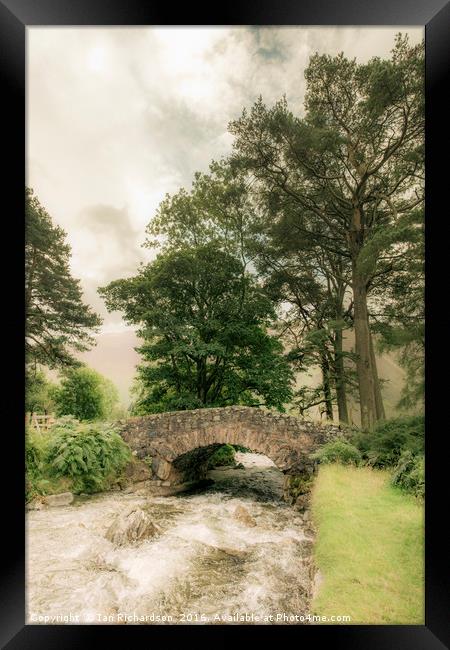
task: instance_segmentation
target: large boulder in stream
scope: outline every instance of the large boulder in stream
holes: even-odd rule
[[[240,505],[236,507],[234,514],[234,518],[243,524],[249,527],[254,527],[257,525],[255,520],[244,506]]]
[[[115,519],[108,529],[105,536],[110,541],[117,546],[121,546],[138,541],[142,541],[160,534],[161,530],[140,507],[136,506],[130,508]]]

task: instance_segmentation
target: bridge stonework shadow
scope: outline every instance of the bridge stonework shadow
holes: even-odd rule
[[[205,477],[209,458],[218,446],[226,443],[238,444],[268,456],[285,475],[285,497],[290,500],[302,493],[302,486],[315,471],[315,462],[309,457],[320,445],[343,434],[337,425],[322,425],[264,409],[241,406],[228,407],[171,412],[131,418],[120,422],[120,433],[138,459],[144,460],[151,465],[150,489],[155,493],[168,495],[183,491]]]

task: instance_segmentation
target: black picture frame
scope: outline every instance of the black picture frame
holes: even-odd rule
[[[206,8],[199,4],[175,7],[167,3],[137,0],[0,0],[0,62],[4,116],[2,123],[3,195],[7,200],[2,222],[3,228],[3,258],[9,258],[4,270],[4,349],[14,351],[4,372],[5,386],[2,468],[3,487],[2,510],[2,576],[0,596],[0,642],[10,650],[28,648],[63,649],[87,647],[106,642],[105,635],[125,648],[133,647],[138,641],[156,643],[189,642],[228,645],[240,636],[243,643],[254,642],[256,632],[262,631],[268,643],[289,641],[309,646],[317,642],[347,649],[439,650],[449,644],[448,535],[445,531],[447,504],[445,497],[448,458],[442,448],[449,422],[442,419],[448,398],[448,380],[438,380],[440,370],[449,367],[449,345],[439,345],[450,325],[444,306],[448,299],[446,267],[449,229],[446,206],[449,132],[448,106],[444,94],[448,90],[450,5],[442,0],[393,0],[375,3],[369,0],[249,0]],[[25,625],[25,571],[23,396],[24,329],[23,324],[23,196],[25,177],[25,30],[29,25],[240,25],[405,25],[426,26],[426,298],[427,320],[426,391],[426,613],[424,626],[274,626],[259,628],[250,626],[166,626],[53,626]]]

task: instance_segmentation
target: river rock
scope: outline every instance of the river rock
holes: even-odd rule
[[[143,461],[138,459],[135,459],[127,465],[124,472],[127,485],[131,484],[138,483],[149,480],[151,477],[152,472],[148,464]]]
[[[220,551],[228,556],[231,556],[237,558],[244,558],[248,556],[249,555],[249,551],[238,549],[228,547],[224,547],[220,546],[222,547],[217,547],[219,551]]]
[[[121,546],[130,543],[154,537],[162,531],[159,528],[142,509],[136,506],[129,509],[117,517],[110,526],[105,535],[107,539],[117,546]]]
[[[233,548],[226,546],[219,546],[203,542],[201,544],[208,548],[209,552],[214,554],[217,557],[222,558],[225,556],[241,559],[248,557],[249,553],[248,550]]]
[[[234,513],[234,518],[243,524],[249,527],[254,527],[257,525],[255,520],[244,506],[238,505]]]
[[[65,492],[63,493],[44,496],[42,500],[45,505],[52,507],[66,506],[72,503],[74,499],[74,495],[70,492]]]
[[[37,498],[26,504],[26,510],[41,510],[45,507],[41,499]]]

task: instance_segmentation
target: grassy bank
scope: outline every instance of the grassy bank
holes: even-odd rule
[[[351,624],[424,624],[423,505],[389,484],[389,474],[385,471],[337,465],[321,466],[313,491],[312,511],[317,533],[315,561],[323,576],[323,581],[313,602],[313,613],[327,616],[340,615],[351,615]]]

